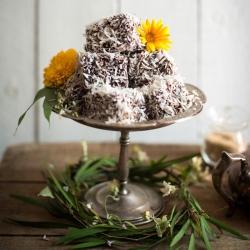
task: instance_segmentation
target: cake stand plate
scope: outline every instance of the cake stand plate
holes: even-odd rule
[[[128,221],[138,225],[144,224],[150,222],[143,220],[141,213],[148,210],[153,215],[158,216],[164,211],[164,203],[161,195],[154,190],[142,184],[128,183],[129,170],[128,165],[128,161],[129,157],[128,152],[128,148],[130,141],[128,132],[150,130],[168,126],[177,122],[181,122],[191,118],[200,113],[206,100],[205,94],[198,88],[190,84],[185,84],[190,93],[195,95],[195,103],[187,110],[174,116],[158,120],[151,120],[146,122],[142,122],[127,124],[108,123],[101,121],[87,118],[82,116],[76,117],[66,113],[64,116],[84,125],[105,130],[119,131],[121,132],[120,143],[120,152],[118,166],[118,174],[117,178],[119,182],[119,201],[115,201],[111,198],[107,200],[107,212],[110,214],[115,214],[123,221]],[[107,216],[104,205],[106,197],[112,193],[108,188],[107,181],[96,185],[88,190],[85,195],[84,199],[87,204],[91,204],[91,206],[98,214],[102,218],[106,218]],[[53,112],[59,113],[58,109]]]
[[[139,184],[127,183],[126,186],[126,194],[119,194],[119,199],[120,200],[116,201],[111,198],[107,199],[107,210],[108,214],[118,215],[122,221],[128,221],[136,225],[140,225],[145,223],[148,221],[143,220],[141,213],[144,211],[148,211],[153,214],[157,217],[162,213],[164,208],[164,204],[160,195],[154,190],[144,185]],[[93,208],[101,218],[106,218],[107,216],[104,206],[104,199],[110,194],[110,190],[107,187],[107,182],[96,185],[87,192],[85,196],[85,200],[90,203]]]

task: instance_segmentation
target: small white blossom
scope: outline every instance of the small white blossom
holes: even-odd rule
[[[65,114],[65,111],[61,109],[59,113],[61,115]]]
[[[122,223],[122,227],[123,229],[127,229],[127,228],[125,224],[126,223]]]
[[[149,157],[146,152],[142,151],[139,151],[138,154],[138,160],[141,161],[149,161],[150,158]]]
[[[64,191],[68,192],[69,188],[68,186],[65,186],[63,187]]]
[[[201,169],[201,168],[203,161],[201,157],[197,156],[195,158],[194,156],[191,160],[191,166],[198,171],[202,170]]]
[[[151,219],[151,215],[149,211],[144,211],[143,213],[142,211],[142,216],[143,220],[149,221]]]
[[[56,167],[51,163],[49,163],[48,166],[50,169],[54,169]]]
[[[88,203],[87,205],[88,209],[91,209],[92,207],[92,203]]]
[[[163,193],[163,197],[166,196],[167,196],[171,193],[174,193],[176,191],[176,187],[172,185],[171,184],[170,182],[166,183],[168,182],[163,181],[164,188],[162,188],[159,190]]]
[[[43,240],[49,241],[49,240],[45,234],[43,237]]]
[[[115,178],[112,182],[108,182],[108,184],[107,182],[108,188],[112,193],[117,194],[119,191],[119,183]]]
[[[133,148],[133,149],[135,156],[136,159],[140,161],[149,161],[150,159],[146,152],[142,151],[140,147],[136,146]]]
[[[115,241],[108,240],[107,243],[109,246],[112,246],[112,243]]]

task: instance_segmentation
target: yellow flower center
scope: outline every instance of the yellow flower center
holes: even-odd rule
[[[146,36],[146,40],[149,42],[155,42],[155,37],[153,33],[149,32]]]

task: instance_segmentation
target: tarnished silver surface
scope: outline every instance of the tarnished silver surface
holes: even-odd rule
[[[180,113],[175,116],[158,120],[152,120],[145,122],[132,123],[130,124],[107,123],[103,121],[86,118],[82,116],[76,117],[66,114],[62,115],[84,125],[100,129],[116,131],[121,131],[120,144],[120,150],[118,170],[118,179],[120,184],[119,193],[120,201],[109,200],[107,204],[108,213],[117,215],[122,220],[130,221],[136,225],[144,224],[150,222],[142,219],[141,213],[147,211],[156,216],[160,215],[164,208],[164,203],[161,195],[154,190],[144,185],[139,184],[127,183],[129,174],[128,161],[129,132],[136,131],[151,130],[167,126],[177,122],[181,122],[191,118],[201,112],[203,108],[203,104],[206,102],[206,98],[203,92],[196,87],[190,84],[186,84],[186,86],[190,92],[196,96],[195,102],[193,106],[184,112]],[[102,183],[93,187],[85,194],[85,202],[92,204],[92,208],[97,212],[100,217],[106,218],[106,212],[104,206],[105,199],[110,192],[107,187],[107,183]],[[54,110],[57,114],[60,111]]]
[[[161,196],[154,190],[144,185],[132,183],[128,183],[126,186],[126,191],[127,191],[125,195],[121,194],[119,196],[119,201],[116,201],[111,198],[107,198],[107,210],[108,214],[113,214],[118,216],[123,221],[128,221],[136,225],[140,225],[145,224],[151,222],[142,219],[141,213],[145,211],[149,211],[151,215],[155,215],[157,218],[163,211],[164,207],[164,203]],[[96,211],[101,218],[106,218],[107,216],[104,205],[105,199],[110,193],[110,191],[107,186],[107,182],[103,182],[93,187],[86,193],[85,197],[85,201],[90,204],[92,208]]]
[[[215,189],[218,193],[228,204],[229,208],[226,214],[228,216],[232,216],[234,213],[237,205],[242,204],[246,204],[250,207],[250,167],[246,158],[244,155],[236,153],[230,153],[223,151],[220,158],[216,164],[212,174],[212,178]],[[229,190],[225,187],[229,186]]]
[[[180,113],[175,116],[170,117],[158,120],[151,120],[144,122],[138,122],[129,124],[107,123],[104,121],[96,120],[84,117],[84,116],[75,117],[67,113],[62,116],[69,118],[75,121],[84,125],[92,127],[106,130],[119,131],[137,131],[150,130],[159,128],[167,126],[177,122],[181,122],[191,118],[196,115],[202,111],[203,105],[206,101],[206,97],[204,93],[198,88],[193,85],[189,84],[185,84],[190,93],[195,94],[196,98],[194,105],[190,108],[184,112]],[[57,114],[60,111],[54,110]]]

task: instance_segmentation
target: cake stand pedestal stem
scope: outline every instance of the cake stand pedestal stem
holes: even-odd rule
[[[128,161],[129,157],[128,152],[128,148],[130,141],[129,136],[129,132],[127,131],[121,131],[120,144],[119,165],[118,163],[118,179],[120,183],[119,192],[120,195],[125,195],[129,192],[126,190],[126,186],[128,178],[129,172]]]

